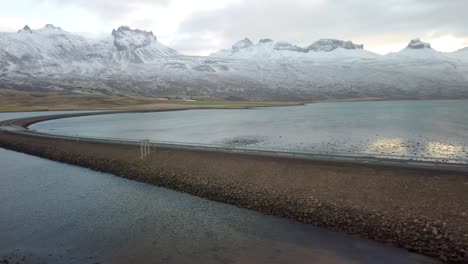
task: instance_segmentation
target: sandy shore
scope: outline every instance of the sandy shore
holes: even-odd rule
[[[275,215],[291,218],[302,222],[358,235],[398,246],[452,263],[467,263],[468,237],[468,173],[330,162],[224,153],[157,148],[144,160],[140,160],[139,147],[128,145],[78,142],[71,140],[59,140],[2,132],[0,136],[0,147],[19,151],[62,162],[81,166],[207,198]],[[42,118],[22,121],[21,125],[28,125]]]

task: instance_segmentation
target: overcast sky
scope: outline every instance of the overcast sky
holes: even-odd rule
[[[65,30],[90,36],[101,36],[122,25],[153,31],[161,42],[183,53],[197,55],[205,55],[223,48],[227,48],[240,39],[248,37],[254,41],[263,38],[288,41],[301,46],[305,46],[320,38],[335,38],[349,40],[359,44],[364,44],[366,49],[382,54],[400,50],[406,46],[410,39],[419,37],[428,42],[438,51],[452,51],[468,46],[468,0],[131,0],[0,0],[0,31],[16,31],[26,24],[38,29],[48,22],[61,27]]]

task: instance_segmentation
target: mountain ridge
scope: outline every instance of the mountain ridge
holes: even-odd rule
[[[0,84],[3,88],[62,91],[78,93],[88,93],[157,96],[178,95],[217,98],[242,98],[246,100],[290,100],[303,101],[319,99],[337,99],[375,97],[398,98],[468,98],[468,56],[464,55],[468,49],[452,53],[441,53],[431,48],[429,44],[415,38],[400,52],[387,55],[379,55],[364,49],[364,45],[342,40],[330,39],[320,39],[305,47],[301,47],[289,42],[261,39],[255,43],[247,38],[235,43],[230,49],[223,50],[208,56],[190,56],[184,55],[162,44],[152,32],[122,26],[114,30],[106,38],[95,40],[73,34],[53,25],[47,25],[40,29],[32,29],[27,26],[15,33],[0,33]]]

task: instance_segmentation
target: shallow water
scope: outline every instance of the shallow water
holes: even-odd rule
[[[404,158],[463,162],[468,164],[468,100],[442,100],[438,101],[401,101],[321,103],[290,107],[257,108],[242,110],[195,110],[171,112],[126,114],[80,117],[56,120],[35,124],[31,128],[42,132],[95,137],[107,137],[133,139],[150,139],[156,141],[169,141],[187,143],[213,144],[231,147],[278,148],[292,151],[325,153],[330,154],[352,154]]]
[[[0,148],[0,261],[7,260],[11,263],[160,263],[316,263],[333,264],[370,263],[394,264],[437,263],[428,258],[353,236],[333,232],[281,218],[266,216],[256,212],[210,201],[189,195],[85,169],[6,150]]]
[[[47,160],[7,150],[0,148],[0,260],[9,263],[139,263],[323,263],[327,264],[376,263],[428,264],[437,262],[428,258],[357,237],[333,232],[281,218],[263,215],[257,212],[215,202],[142,183],[128,180],[111,175]],[[0,114],[0,119],[6,119],[58,113],[54,112],[36,113],[18,113]]]

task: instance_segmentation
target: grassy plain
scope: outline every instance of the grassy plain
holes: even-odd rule
[[[227,101],[199,100],[195,101],[189,100],[134,96],[105,95],[91,94],[61,93],[63,92],[32,92],[18,91],[7,89],[0,89],[0,112],[39,111],[74,110],[131,110],[136,109],[140,110],[182,108],[197,108],[201,107],[226,108],[238,108],[268,106],[279,106],[298,105],[303,103],[297,102],[255,102],[247,101],[243,102],[233,101]]]

